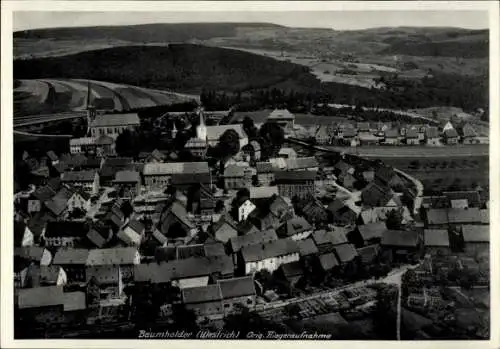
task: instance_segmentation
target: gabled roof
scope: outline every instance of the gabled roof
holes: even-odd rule
[[[466,199],[469,205],[472,206],[479,206],[481,202],[480,195],[478,191],[447,191],[443,192],[443,196],[445,196],[450,200],[455,200]]]
[[[176,173],[178,174],[173,174],[171,179],[171,183],[173,186],[180,185],[188,185],[200,183],[205,185],[210,183],[211,177],[209,173]]]
[[[322,245],[326,244],[337,245],[347,243],[348,241],[344,230],[328,231],[323,229],[321,230],[317,230],[312,233],[312,237],[316,245]]]
[[[463,238],[465,243],[478,242],[488,242],[489,244],[490,238],[490,229],[489,225],[462,225],[462,232]]]
[[[187,288],[182,290],[182,299],[185,304],[195,304],[200,303],[220,301],[222,298],[221,290],[219,284],[212,284],[214,285],[209,285],[198,287]]]
[[[95,178],[96,174],[96,172],[92,170],[86,170],[84,171],[78,171],[64,172],[61,176],[62,183],[63,182],[93,182]]]
[[[204,248],[204,255],[208,257],[226,256],[225,248],[223,243],[208,243],[203,246]]]
[[[272,197],[273,195],[277,195],[279,194],[277,186],[264,186],[262,187],[251,187],[249,188],[250,194],[250,199],[259,199]]]
[[[265,243],[261,243],[242,247],[241,252],[245,263],[249,262],[260,261],[271,258],[276,257],[284,256],[295,253],[299,253],[299,249],[296,242],[290,239],[279,239],[281,240],[276,240]]]
[[[377,256],[380,249],[380,245],[378,244],[375,244],[367,246],[357,249],[357,252],[360,257],[362,262],[366,264],[371,263],[372,263]]]
[[[253,277],[251,276],[244,276],[246,277],[241,277],[223,280],[217,280],[220,287],[223,300],[224,299],[228,299],[246,296],[251,296],[256,295],[256,292]]]
[[[237,228],[236,226],[239,235],[245,235],[255,233],[259,231],[249,220],[245,220],[239,223],[238,222]]]
[[[44,186],[36,189],[34,193],[32,195],[37,199],[43,202],[44,202],[51,199],[52,197],[56,195],[56,192],[52,187],[48,186]]]
[[[357,257],[357,252],[355,248],[352,244],[341,244],[343,245],[338,245],[334,247],[336,255],[341,263],[345,263],[351,261],[356,257]]]
[[[185,225],[188,229],[192,229],[194,226],[192,222],[188,219],[187,215],[187,211],[185,207],[181,204],[179,202],[175,201],[170,207],[168,211],[169,214],[172,214],[179,219],[180,222]],[[164,219],[165,219],[169,216],[168,215],[164,215]]]
[[[232,124],[228,125],[206,126],[206,130],[207,138],[208,141],[214,141],[219,140],[220,137],[228,130],[234,130],[238,135],[240,139],[248,137],[247,136],[243,129],[242,124]]]
[[[274,170],[273,165],[269,162],[257,162],[256,165],[256,169],[258,173],[270,173],[274,172]]]
[[[440,246],[445,247],[449,247],[450,245],[449,237],[448,232],[446,229],[425,229],[424,232],[424,244],[425,246],[434,247]]]
[[[244,175],[245,169],[243,166],[234,165],[230,165],[225,168],[223,176],[226,178],[231,177],[241,177],[241,179]]]
[[[399,134],[398,130],[393,128],[384,131],[384,136],[387,138],[398,138]]]
[[[378,222],[374,223],[371,223],[362,225],[358,225],[358,230],[365,241],[376,238],[381,239],[385,231],[386,230],[387,230],[385,222]]]
[[[362,191],[361,197],[364,204],[370,206],[384,206],[391,200],[392,196],[390,188],[384,188],[380,186],[373,182],[370,182]]]
[[[140,121],[137,113],[130,113],[126,114],[101,114],[97,115],[93,121],[90,126],[93,127],[101,127],[122,126],[127,126],[129,125],[136,126],[140,125]]]
[[[304,274],[304,269],[303,271],[302,264],[298,261],[294,261],[294,262],[283,264],[280,267],[285,277],[295,277],[300,276]]]
[[[464,137],[475,137],[477,136],[477,132],[475,130],[469,123],[465,124],[462,130],[463,136]]]
[[[234,237],[230,239],[230,243],[232,248],[233,253],[239,251],[241,248],[252,245],[262,243],[274,241],[278,239],[275,229],[269,229],[267,230],[259,231],[245,235],[241,236]]]
[[[207,162],[186,162],[182,163],[181,162],[177,163],[149,163],[145,164],[144,169],[144,176],[153,175],[171,175],[181,173],[209,173],[209,168]]]
[[[445,137],[448,138],[454,138],[458,137],[458,135],[457,131],[453,128],[451,129],[446,129],[444,132]]]
[[[205,249],[203,244],[195,244],[191,245],[181,245],[176,247],[176,251],[177,259],[186,259],[196,257],[205,257]]]
[[[31,261],[35,261],[40,262],[43,256],[45,249],[44,247],[36,246],[26,246],[24,247],[18,247],[14,248],[14,255]]]
[[[284,159],[286,168],[288,171],[295,170],[300,170],[310,168],[315,168],[319,166],[317,159],[313,156],[314,157],[304,157],[290,158]]]
[[[318,257],[321,267],[326,271],[330,270],[339,265],[339,263],[336,257],[333,252],[328,252],[330,253],[323,254]]]
[[[431,126],[427,128],[425,134],[427,138],[439,138],[438,128],[436,127]]]
[[[41,307],[53,306],[62,305],[64,295],[62,286],[50,286],[46,287],[39,287],[22,289],[18,290],[18,304],[20,309],[36,308]]]
[[[46,153],[48,158],[52,161],[56,161],[58,160],[58,156],[56,155],[54,151],[51,150]]]
[[[82,310],[86,309],[86,293],[81,291],[77,291],[73,292],[67,292],[63,293],[63,301],[64,311],[71,311]]]
[[[115,178],[114,182],[117,183],[129,183],[131,182],[136,183],[140,182],[140,176],[139,172],[135,171],[125,170],[123,171],[119,171],[115,174]]]
[[[81,265],[85,265],[87,261],[90,252],[86,249],[61,248],[60,248],[56,253],[53,259],[52,264],[57,265],[65,265],[72,264]]]
[[[298,216],[293,217],[293,218],[286,221],[279,230],[280,232],[283,231],[287,237],[290,237],[294,235],[302,233],[306,231],[312,230],[312,226],[302,217]]]
[[[101,248],[111,239],[112,233],[110,229],[102,228],[97,228],[95,227],[91,229],[90,230],[87,235],[88,240],[93,243],[96,247]]]
[[[89,266],[116,265],[127,265],[134,264],[138,253],[137,248],[131,247],[126,247],[122,248],[118,248],[96,249],[90,250],[86,264]]]
[[[414,139],[418,138],[418,131],[417,129],[412,127],[412,128],[409,129],[406,134],[406,138],[410,139]]]
[[[273,120],[291,120],[295,119],[295,118],[294,114],[290,113],[287,109],[275,109],[269,114],[268,119]]]
[[[48,201],[45,202],[45,205],[49,211],[55,215],[55,216],[59,216],[67,207],[68,202],[70,198],[74,195],[74,191],[71,190],[65,187],[63,187],[59,192]]]
[[[416,231],[386,230],[384,233],[382,240],[382,245],[388,246],[403,247],[417,247],[418,241],[418,232]]]
[[[299,248],[299,252],[300,256],[305,256],[317,254],[319,251],[317,247],[312,238],[308,238],[306,239],[297,241],[297,244]]]
[[[280,171],[275,173],[275,181],[279,186],[279,184],[294,183],[308,181],[314,181],[316,177],[317,171],[310,171],[306,170],[304,171]]]

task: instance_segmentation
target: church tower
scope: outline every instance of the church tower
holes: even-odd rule
[[[97,113],[95,106],[91,104],[91,86],[90,81],[88,81],[87,92],[87,120],[87,134],[90,135],[90,131],[92,122],[95,120]]]
[[[173,122],[173,127],[171,131],[171,138],[174,139],[175,139],[176,136],[178,131],[175,124],[175,119]]]
[[[199,124],[196,129],[196,134],[198,139],[205,140],[207,139],[207,130],[204,119],[203,110],[201,107],[198,109],[199,119]]]

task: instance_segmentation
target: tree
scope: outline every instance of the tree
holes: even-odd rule
[[[29,187],[31,180],[31,169],[27,162],[23,160],[18,161],[20,162],[16,162],[14,169],[14,178],[17,182],[21,190],[25,190]]]
[[[219,141],[217,146],[219,155],[221,159],[225,160],[232,156],[236,155],[240,151],[240,147],[239,136],[237,132],[232,129],[227,130],[220,136]]]
[[[139,140],[139,136],[135,131],[125,130],[117,137],[116,142],[115,149],[118,155],[123,156],[129,157],[133,157],[137,156],[140,148]]]
[[[256,125],[255,127],[254,120],[247,116],[245,116],[242,123],[243,125],[243,129],[247,135],[249,139],[257,138],[258,132]]]
[[[217,200],[215,207],[215,213],[220,213],[224,210],[225,206],[223,201],[219,200]]]
[[[262,147],[263,157],[267,158],[273,155],[276,151],[280,149],[284,142],[285,138],[284,130],[278,124],[274,123],[265,123],[260,129],[259,134],[263,142]]]
[[[395,230],[400,230],[402,226],[403,215],[400,209],[393,209],[387,214],[386,225],[388,229]]]
[[[121,209],[123,213],[125,218],[129,218],[133,211],[133,208],[130,202],[131,201],[126,200],[126,202],[125,200],[121,206]]]

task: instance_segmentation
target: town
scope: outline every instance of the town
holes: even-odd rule
[[[206,111],[200,103],[196,108],[141,117],[135,112],[115,114],[97,108],[88,98],[83,136],[69,138],[65,147],[22,152],[23,170],[15,173],[14,262],[15,328],[21,338],[108,338],[136,338],[141,331],[177,331],[222,330],[245,334],[249,331],[271,331],[300,334],[304,331],[325,331],[337,338],[381,339],[428,338],[489,338],[489,196],[482,188],[451,188],[429,195],[418,178],[375,158],[366,158],[338,148],[406,149],[410,147],[440,149],[488,143],[487,135],[480,135],[470,123],[447,121],[441,124],[422,119],[405,125],[351,119],[336,125],[313,127],[308,135],[284,106],[266,112],[264,118],[254,119],[251,112]],[[157,142],[156,134],[167,140],[162,148],[144,151],[144,144]]]

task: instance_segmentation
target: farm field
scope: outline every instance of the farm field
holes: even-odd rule
[[[16,80],[14,87],[14,117],[20,117],[30,115],[82,110],[86,108],[87,98],[88,81],[80,79],[51,79]],[[129,85],[117,84],[91,80],[91,97],[94,104],[101,109],[119,111],[125,111],[149,107],[187,102],[200,99],[195,95],[178,94],[174,92],[148,89]]]
[[[457,158],[482,156],[487,157],[489,154],[489,145],[485,144],[481,145],[468,145],[446,146],[433,147],[431,146],[373,146],[349,147],[325,146],[325,148],[348,154],[358,155],[362,157],[373,158],[379,158],[385,160],[391,158],[411,158],[415,159],[424,158],[450,158],[459,157]]]
[[[446,190],[471,190],[479,186],[484,190],[484,195],[488,195],[489,181],[489,160],[488,156],[463,157],[449,156],[448,158],[438,157],[433,157],[416,159],[406,158],[384,158],[383,162],[405,172],[421,181],[425,189],[424,193],[429,194]]]

